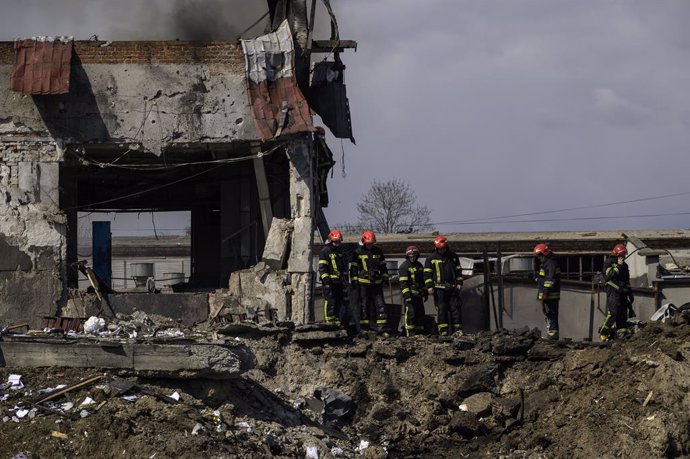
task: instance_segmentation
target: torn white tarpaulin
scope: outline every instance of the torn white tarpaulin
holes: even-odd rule
[[[245,55],[245,61],[246,73],[249,80],[257,84],[264,80],[273,81],[279,78],[291,78],[294,74],[293,64],[294,60],[294,48],[292,35],[286,19],[275,31],[251,40],[241,40],[243,51]]]

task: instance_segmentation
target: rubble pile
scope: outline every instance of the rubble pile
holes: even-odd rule
[[[222,379],[155,377],[130,371],[69,368],[0,368],[0,454],[9,458],[21,453],[28,457],[311,457],[507,457],[675,457],[690,454],[690,311],[684,311],[665,323],[649,323],[630,339],[605,344],[563,341],[552,343],[539,339],[539,330],[486,332],[470,336],[389,338],[367,335],[352,339],[331,328],[245,325],[205,331],[217,341],[241,342],[249,356],[249,368],[237,377]]]

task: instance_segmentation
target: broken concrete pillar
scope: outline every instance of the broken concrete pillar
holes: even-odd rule
[[[264,248],[262,260],[265,263],[273,270],[278,270],[282,269],[288,255],[288,247],[293,228],[292,224],[286,219],[273,218]]]
[[[314,180],[312,158],[312,143],[306,136],[303,140],[292,144],[288,153],[290,161],[290,176],[291,216],[294,221],[288,269],[292,289],[291,308],[289,320],[299,323],[305,323],[313,318],[312,301],[313,281],[313,273],[311,252],[313,243],[314,221]]]

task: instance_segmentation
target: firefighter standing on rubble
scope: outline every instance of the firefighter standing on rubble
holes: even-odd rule
[[[446,236],[437,236],[434,241],[435,250],[426,258],[424,270],[425,284],[429,295],[433,294],[438,314],[437,319],[439,334],[444,336],[461,330],[461,318],[460,295],[463,283],[462,272],[458,256],[448,248]]]
[[[547,332],[546,339],[553,340],[559,340],[559,323],[558,318],[559,312],[560,290],[560,269],[556,255],[551,250],[547,244],[540,243],[535,246],[533,253],[535,258],[539,261],[540,267],[537,278],[538,288],[538,294],[537,298],[541,305],[546,319],[547,327]]]
[[[322,285],[324,300],[324,321],[327,323],[333,323],[340,324],[344,310],[344,290],[346,282],[347,270],[347,265],[346,260],[340,245],[343,239],[341,232],[337,229],[332,231],[328,234],[327,240],[319,255],[319,272]]]
[[[375,245],[376,237],[372,231],[365,231],[361,237],[361,246],[357,248],[350,264],[351,282],[359,284],[360,318],[360,329],[373,329],[384,336],[389,336],[383,291],[383,283],[388,281],[388,273],[385,258],[381,249]]]
[[[409,246],[406,250],[406,260],[399,266],[399,283],[403,300],[404,314],[404,326],[407,336],[411,336],[417,334],[422,334],[424,330],[424,301],[429,297],[425,287],[423,266],[418,260],[420,252],[416,246]]]
[[[612,249],[611,256],[604,265],[604,278],[606,283],[607,305],[607,315],[599,331],[600,341],[606,341],[613,338],[627,337],[630,333],[627,327],[628,311],[630,311],[631,318],[635,316],[631,306],[634,300],[631,290],[629,268],[625,260],[627,250],[624,244],[617,244]]]

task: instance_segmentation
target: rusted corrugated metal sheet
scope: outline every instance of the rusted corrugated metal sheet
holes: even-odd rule
[[[313,130],[309,106],[297,84],[294,72],[294,49],[292,36],[287,21],[284,21],[276,31],[252,40],[241,40],[245,57],[248,91],[253,114],[257,129],[263,140],[268,140],[284,134],[291,134],[301,132],[308,132]]]
[[[70,74],[70,66],[73,48],[73,42],[71,38],[39,38],[17,40],[14,45],[15,51],[15,61],[11,81],[11,89],[28,95],[35,94],[64,94],[69,92]]]

